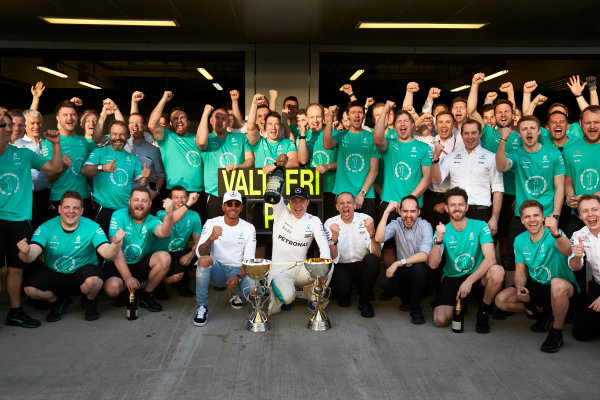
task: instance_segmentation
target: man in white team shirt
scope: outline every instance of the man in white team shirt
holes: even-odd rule
[[[227,287],[232,293],[230,304],[235,310],[243,307],[243,296],[255,282],[245,275],[245,271],[241,267],[243,259],[254,259],[256,249],[256,232],[254,226],[239,217],[243,208],[242,197],[239,192],[231,191],[224,194],[222,207],[224,215],[207,220],[203,228],[196,254],[199,259],[196,274],[196,293],[197,309],[193,322],[195,326],[203,326],[207,323],[208,290],[209,284],[218,287]]]
[[[319,248],[320,258],[331,259],[331,254],[328,239],[319,218],[306,212],[309,202],[309,197],[305,188],[297,187],[291,191],[290,208],[286,206],[282,197],[279,203],[274,205],[273,242],[272,262],[267,280],[271,286],[271,292],[268,313],[272,315],[282,310],[289,310],[295,297],[305,297],[302,288],[310,283],[310,275],[302,263],[307,257],[308,249],[314,237]],[[321,283],[328,283],[333,273],[333,267],[329,274]]]

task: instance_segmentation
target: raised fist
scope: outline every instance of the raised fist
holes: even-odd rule
[[[144,97],[144,96],[143,92],[139,91],[135,91],[132,95],[132,102],[137,102],[141,101]]]
[[[537,87],[538,86],[536,81],[534,80],[526,82],[525,83],[523,87],[523,92],[526,93],[532,93]]]
[[[236,101],[239,100],[240,94],[238,90],[231,90],[230,93],[230,97],[232,101]]]
[[[505,93],[512,92],[514,91],[513,84],[510,82],[506,82],[502,84],[499,89],[500,91]]]
[[[414,93],[419,91],[419,84],[416,82],[409,82],[407,85],[407,92]]]
[[[170,91],[164,91],[163,95],[163,99],[167,102],[169,102],[174,96],[174,94]]]
[[[480,72],[475,74],[474,75],[472,79],[472,84],[474,85],[478,85],[484,82],[485,74]]]

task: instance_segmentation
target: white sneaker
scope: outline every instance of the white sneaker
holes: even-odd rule
[[[196,314],[193,320],[193,324],[196,326],[202,326],[206,325],[207,321],[207,307],[203,305],[202,305],[197,308]]]
[[[243,300],[237,295],[233,294],[232,294],[230,299],[229,302],[232,308],[237,309],[239,309],[243,308],[244,304]]]

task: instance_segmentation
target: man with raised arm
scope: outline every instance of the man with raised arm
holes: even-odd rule
[[[206,104],[197,132],[196,143],[201,152],[202,161],[205,166],[204,173],[205,191],[207,195],[207,218],[214,218],[222,214],[222,199],[218,193],[218,168],[226,168],[227,173],[237,169],[250,168],[254,166],[254,155],[247,138],[244,134],[227,131],[229,117],[226,109],[222,108],[214,109],[212,105]],[[213,131],[209,133],[209,121]]]
[[[497,293],[501,290],[504,277],[504,270],[496,261],[494,246],[488,225],[482,221],[467,218],[466,213],[468,209],[468,195],[461,187],[455,187],[446,192],[446,206],[450,219],[450,223],[445,225],[440,223],[436,228],[433,244],[429,257],[429,264],[432,269],[438,268],[445,253],[445,262],[442,281],[438,293],[433,301],[434,307],[433,315],[435,324],[440,327],[446,326],[451,322],[457,299],[466,299],[472,291],[474,285],[484,288],[483,300],[477,313],[477,319],[475,331],[479,333],[486,333],[490,332],[489,317],[493,313],[494,299]]]
[[[206,219],[206,202],[204,194],[204,173],[202,161],[196,142],[196,134],[188,131],[190,123],[187,113],[183,109],[176,107],[170,113],[170,129],[160,126],[159,122],[165,106],[173,97],[173,92],[165,91],[161,99],[153,110],[149,119],[148,126],[159,146],[167,180],[167,190],[177,185],[183,186],[188,192],[196,192],[200,193],[200,200],[194,205],[194,210],[199,213],[201,218]]]
[[[541,351],[548,352],[557,352],[563,343],[562,329],[569,306],[569,299],[578,288],[573,271],[568,265],[567,258],[571,253],[571,244],[568,239],[558,227],[558,221],[552,217],[544,217],[545,213],[543,205],[536,200],[528,199],[519,205],[519,215],[527,231],[522,233],[516,237],[514,245],[516,261],[516,268],[514,278],[514,287],[508,287],[498,294],[496,298],[496,305],[503,310],[515,312],[523,312],[527,311],[533,315],[538,314],[537,321],[531,328],[534,332],[546,332],[553,316],[552,328],[541,346]],[[541,307],[541,313],[536,307]]]
[[[100,225],[104,232],[108,232],[111,216],[115,210],[127,207],[130,194],[135,182],[141,186],[147,186],[150,170],[145,162],[142,169],[138,158],[124,150],[125,145],[129,136],[128,127],[124,122],[115,120],[110,125],[109,129],[110,133],[109,146],[100,147],[92,151],[82,168],[81,172],[83,176],[93,177],[93,191],[96,207],[94,221]]]
[[[132,190],[128,207],[115,211],[112,216],[109,231],[109,238],[114,237],[119,229],[125,231],[122,248],[117,254],[112,261],[106,260],[103,267],[104,289],[108,297],[116,297],[126,289],[130,291],[136,291],[141,306],[153,312],[162,311],[162,306],[158,303],[153,295],[154,288],[164,279],[169,270],[171,258],[168,252],[160,250],[156,250],[158,243],[157,239],[169,237],[173,227],[173,201],[168,198],[163,201],[163,207],[167,213],[162,220],[150,214],[151,198],[149,190],[144,187],[138,186]],[[146,287],[140,291],[140,285],[142,281],[147,281]],[[127,293],[120,300],[125,301]]]
[[[374,198],[375,194],[373,186],[378,171],[380,154],[373,142],[373,134],[362,128],[364,113],[363,105],[357,101],[353,101],[348,106],[346,111],[350,119],[350,129],[338,132],[334,135],[332,127],[333,121],[333,116],[338,110],[338,106],[331,106],[329,110],[331,115],[326,124],[323,135],[323,145],[325,149],[330,150],[337,148],[337,170],[333,193],[337,195],[343,192],[349,192],[355,196],[357,210],[370,216],[375,220],[377,215],[377,211]]]
[[[24,290],[31,299],[50,302],[50,310],[45,320],[49,322],[55,322],[61,319],[70,301],[70,295],[83,294],[81,305],[85,310],[85,319],[89,321],[97,320],[100,316],[97,307],[97,295],[102,288],[102,273],[96,253],[105,258],[114,258],[120,249],[125,232],[119,229],[109,243],[104,232],[98,224],[82,216],[83,204],[81,196],[76,191],[67,191],[61,198],[59,208],[59,216],[48,221],[37,228],[30,242],[23,238],[17,245],[20,259],[28,264],[34,261],[43,253],[45,268],[39,268],[27,277]]]
[[[23,239],[30,239],[34,229],[31,224],[33,199],[32,192],[32,180],[31,169],[52,173],[60,173],[62,166],[62,154],[60,134],[56,131],[48,131],[44,133],[46,141],[53,144],[51,158],[48,160],[29,149],[16,147],[9,144],[11,133],[11,118],[0,109],[0,265],[4,265],[4,261],[6,256],[7,275],[6,284],[9,300],[9,310],[6,320],[6,324],[31,328],[39,327],[41,322],[29,316],[21,306],[23,271],[28,265],[19,259],[16,244]]]
[[[93,207],[88,184],[87,177],[81,174],[81,169],[83,165],[88,158],[91,151],[97,147],[95,142],[86,139],[75,132],[78,118],[77,111],[77,105],[70,101],[66,100],[56,105],[56,116],[58,129],[60,133],[60,141],[62,153],[62,169],[57,173],[47,173],[47,177],[50,182],[50,201],[55,210],[57,210],[59,200],[66,191],[73,190],[77,191],[83,199],[84,203],[84,216],[91,219],[93,218]],[[42,142],[42,154],[47,159],[51,159],[53,152],[53,143],[49,141]]]

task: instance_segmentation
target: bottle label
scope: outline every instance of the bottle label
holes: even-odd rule
[[[279,191],[282,181],[281,177],[273,176],[267,181],[266,188],[266,190],[270,190]]]
[[[453,330],[457,330],[462,331],[462,322],[458,321],[452,321],[452,328]]]

